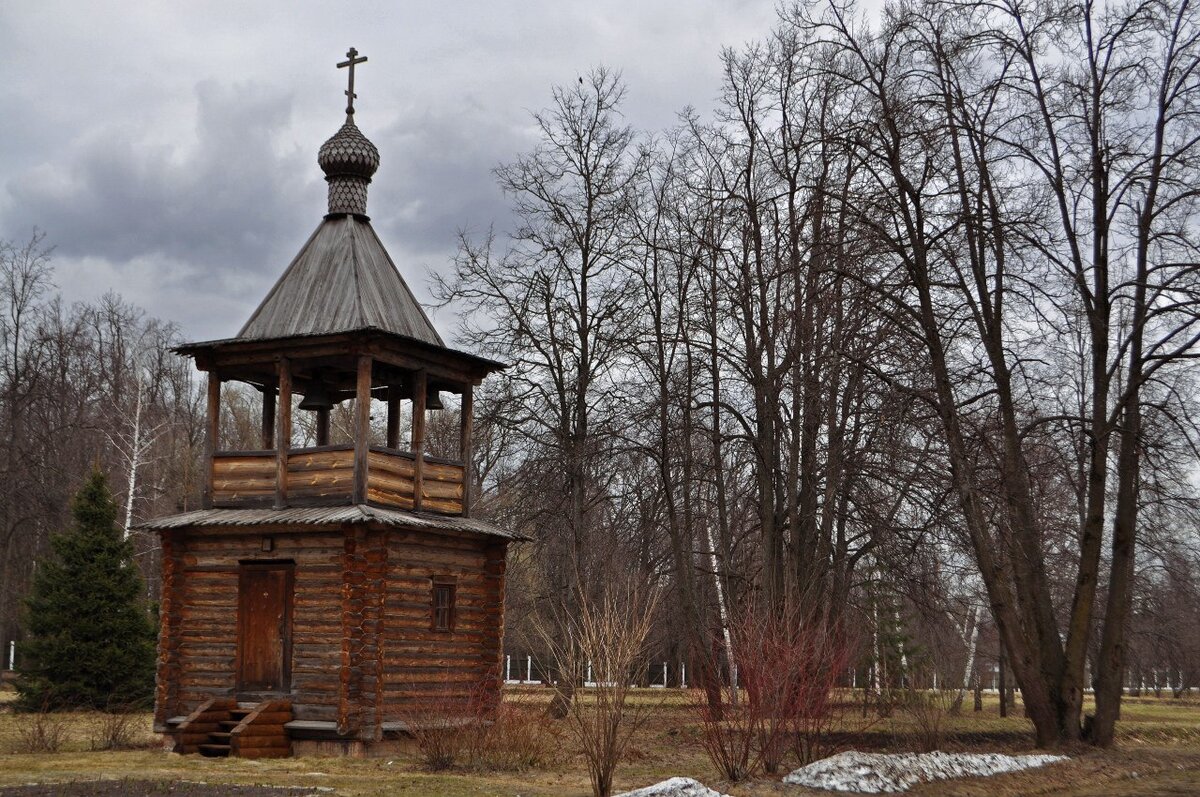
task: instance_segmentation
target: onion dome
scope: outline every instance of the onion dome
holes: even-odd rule
[[[362,134],[355,124],[352,115],[348,114],[344,125],[319,148],[318,163],[325,175],[328,186],[328,214],[366,214],[367,188],[380,163],[379,152],[373,143]]]

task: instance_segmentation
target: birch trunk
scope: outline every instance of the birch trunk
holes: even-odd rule
[[[123,538],[127,540],[130,536],[133,516],[133,507],[136,495],[138,470],[141,463],[143,446],[141,421],[144,389],[142,380],[139,374],[136,384],[136,398],[130,449],[128,480],[128,484],[123,532]]]
[[[960,711],[966,693],[970,687],[971,676],[974,668],[979,632],[979,607],[972,607],[970,639],[966,646],[968,654],[961,687],[957,693],[951,707],[951,712],[956,713]]]

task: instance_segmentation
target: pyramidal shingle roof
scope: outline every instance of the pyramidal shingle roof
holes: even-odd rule
[[[391,259],[366,217],[354,214],[332,214],[324,219],[238,334],[238,339],[269,339],[303,335],[331,334],[367,328],[374,328],[440,347],[445,345]]]

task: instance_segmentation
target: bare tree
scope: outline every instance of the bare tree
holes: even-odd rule
[[[570,606],[578,593],[578,572],[602,561],[595,547],[597,501],[604,501],[603,483],[611,477],[607,441],[621,416],[612,397],[634,310],[621,262],[629,247],[630,192],[641,166],[631,129],[620,122],[619,108],[625,89],[618,75],[599,68],[568,88],[554,88],[552,109],[533,115],[541,137],[537,149],[496,170],[497,180],[511,200],[520,223],[503,253],[494,253],[492,237],[476,243],[464,235],[452,278],[436,278],[438,294],[445,300],[455,300],[478,326],[464,326],[464,337],[480,349],[510,363],[512,425],[520,427],[540,465],[528,458],[525,471],[545,479],[537,514],[529,519],[541,552],[548,600]],[[551,710],[562,717],[571,698],[568,683]]]
[[[612,792],[614,774],[634,735],[646,718],[646,703],[630,704],[627,699],[633,687],[634,671],[642,662],[659,594],[635,583],[624,590],[611,585],[600,589],[600,598],[591,597],[597,590],[580,589],[575,602],[575,616],[559,618],[558,624],[540,626],[543,638],[551,653],[559,676],[578,684],[589,682],[587,700],[574,700],[566,718],[587,759],[594,797],[608,797]]]
[[[932,382],[926,399],[937,410],[959,507],[996,621],[1042,745],[1080,737],[1085,651],[1098,614],[1095,604],[1106,503],[1116,474],[1112,560],[1102,632],[1094,742],[1109,744],[1120,695],[1121,661],[1134,561],[1143,395],[1155,372],[1170,373],[1197,343],[1197,317],[1184,298],[1194,289],[1193,246],[1178,233],[1195,210],[1191,154],[1197,145],[1191,98],[1198,45],[1191,8],[1150,3],[1099,10],[1089,4],[1048,7],[977,6],[925,2],[897,5],[876,34],[857,27],[848,9],[831,3],[819,20],[798,7],[797,24],[818,26],[825,41],[841,48],[841,71],[860,93],[862,115],[850,134],[877,188],[859,208],[858,220],[874,229],[903,271],[879,286],[927,354]],[[1047,554],[1047,531],[1063,523],[1062,507],[1042,499],[1044,484],[1033,480],[1045,455],[1054,451],[1080,454],[1082,509],[1074,555],[1075,590],[1062,635]],[[1055,375],[1039,368],[1037,356],[1081,314],[1086,321],[1078,337],[1083,380],[1074,409],[1056,402]],[[1064,427],[1087,441],[1081,446],[1055,433]],[[1120,443],[1114,472],[1108,453],[1115,435]],[[1169,198],[1157,192],[1167,184],[1176,188]]]

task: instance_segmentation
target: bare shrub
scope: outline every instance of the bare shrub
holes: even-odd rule
[[[913,743],[919,752],[930,752],[941,749],[944,743],[946,718],[952,711],[952,700],[945,692],[911,689],[906,692],[903,702],[904,713],[911,721]]]
[[[453,682],[447,677],[429,689],[427,685],[410,685],[409,695],[398,711],[406,730],[416,744],[422,764],[432,771],[446,770],[458,764],[480,737],[482,728],[494,711],[495,701],[495,686],[489,682],[469,687]]]
[[[549,649],[560,676],[573,684],[583,684],[590,667],[595,685],[585,693],[576,695],[565,718],[569,728],[579,742],[588,765],[594,797],[607,797],[611,794],[613,777],[618,763],[625,755],[633,735],[646,719],[646,706],[626,703],[635,672],[642,659],[658,598],[658,593],[631,586],[623,589],[609,588],[600,599],[592,600],[581,589],[578,598],[578,616],[572,621],[563,618],[553,625],[569,630],[563,637],[557,637],[543,623],[538,629]]]
[[[45,710],[25,715],[18,727],[16,741],[13,747],[13,752],[33,754],[58,752],[66,741],[68,734],[68,722],[62,714]]]
[[[544,766],[559,748],[559,735],[552,723],[547,723],[542,710],[529,706],[524,706],[505,700],[498,705],[489,722],[480,723],[470,753],[471,761],[480,768],[501,771],[520,772]]]
[[[757,769],[758,761],[755,752],[755,715],[746,702],[736,703],[732,700],[734,690],[730,687],[723,687],[721,691],[724,704],[713,705],[705,694],[695,697],[695,705],[701,726],[701,741],[705,751],[714,765],[726,780],[736,782],[748,778]]]
[[[702,742],[712,762],[730,782],[749,778],[761,768],[771,774],[779,771],[789,751],[805,764],[825,748],[835,716],[834,687],[848,660],[848,647],[835,624],[823,618],[806,617],[796,610],[769,612],[749,607],[739,614],[730,630],[739,680],[745,688],[745,700],[735,704],[733,690],[728,691],[726,705],[717,707],[706,701],[697,703],[703,733]]]
[[[89,739],[89,746],[92,751],[134,749],[140,746],[138,738],[139,734],[140,714],[133,708],[116,708],[99,714],[97,722],[93,727]]]

